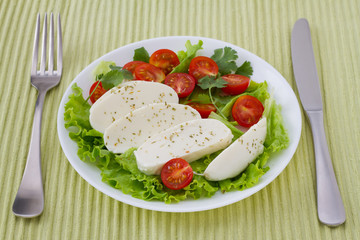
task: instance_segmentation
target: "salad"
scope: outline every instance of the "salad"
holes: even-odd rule
[[[251,63],[246,61],[239,66],[236,65],[237,52],[229,47],[215,49],[213,56],[198,56],[197,52],[202,48],[202,40],[193,45],[188,41],[185,45],[186,50],[175,53],[168,49],[160,49],[150,55],[145,48],[139,48],[134,51],[133,60],[123,66],[118,66],[113,62],[101,62],[94,71],[94,81],[89,92],[89,99],[84,99],[82,94],[83,90],[75,84],[72,86],[73,92],[65,106],[65,126],[69,131],[70,138],[78,144],[78,155],[81,160],[94,164],[101,170],[102,180],[115,188],[119,189],[125,193],[144,200],[159,200],[167,203],[176,202],[189,198],[197,199],[203,197],[210,197],[218,191],[225,192],[249,188],[255,185],[259,179],[269,169],[266,164],[271,154],[287,147],[290,142],[281,115],[281,109],[269,93],[266,81],[258,83],[251,80],[252,70]],[[200,114],[202,119],[196,119],[191,121],[214,120],[220,122],[230,131],[231,138],[225,147],[201,156],[189,163],[181,158],[168,159],[162,169],[169,165],[178,166],[175,173],[182,173],[182,181],[166,181],[174,172],[165,172],[160,175],[145,173],[139,169],[136,154],[142,147],[131,147],[119,153],[109,150],[104,139],[104,132],[95,129],[90,120],[92,107],[119,86],[128,85],[139,80],[145,80],[144,82],[155,82],[170,88],[178,95],[179,103],[194,109]],[[247,134],[249,129],[255,128],[261,121],[265,119],[266,137],[262,143],[263,149],[256,157],[246,164],[245,169],[233,176],[219,180],[209,179],[204,173],[208,167],[234,144]],[[224,162],[216,165],[230,165]],[[239,111],[245,107],[246,111]]]

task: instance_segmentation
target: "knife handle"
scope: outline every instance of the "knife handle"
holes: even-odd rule
[[[344,207],[335,176],[329,152],[324,129],[323,118],[323,111],[307,111],[308,118],[309,118],[312,130],[315,154],[317,186],[317,199],[318,215],[320,222],[330,226],[337,226],[345,222],[346,217]]]

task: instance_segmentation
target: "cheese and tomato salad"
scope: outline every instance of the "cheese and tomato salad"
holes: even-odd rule
[[[266,81],[259,83],[250,80],[253,70],[250,62],[245,61],[241,66],[237,66],[237,52],[229,47],[216,49],[212,56],[197,56],[197,51],[202,49],[203,41],[193,44],[187,40],[185,46],[187,50],[176,53],[169,49],[159,49],[150,55],[144,47],[135,49],[133,60],[120,67],[113,62],[101,62],[94,71],[95,79],[89,91],[89,98],[85,100],[82,96],[83,89],[74,84],[73,93],[65,107],[65,126],[69,131],[69,136],[79,145],[78,156],[84,161],[93,163],[100,168],[103,181],[120,190],[135,197],[146,200],[159,200],[168,203],[175,202],[188,198],[210,197],[220,189],[222,192],[245,189],[255,185],[259,179],[268,169],[266,163],[272,153],[288,147],[289,139],[281,115],[281,108],[269,94]]]

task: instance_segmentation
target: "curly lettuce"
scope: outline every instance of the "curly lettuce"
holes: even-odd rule
[[[182,50],[177,53],[179,54],[177,54],[179,58],[180,64],[175,67],[172,71],[171,73],[182,72],[187,72],[191,61],[196,55],[197,51],[200,51],[198,50],[202,49],[203,41],[201,40],[196,44],[192,45],[190,41],[188,40],[185,44],[185,46],[187,50],[186,52]]]

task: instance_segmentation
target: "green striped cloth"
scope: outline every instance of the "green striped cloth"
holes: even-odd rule
[[[360,239],[360,174],[360,116],[359,112],[360,100],[360,2],[356,0],[245,0],[118,0],[88,1],[44,0],[24,1],[1,0],[0,5],[0,209],[0,239],[228,239]],[[193,213],[166,213],[146,210],[123,204],[99,192],[82,179],[69,163],[63,153],[57,136],[56,117],[61,98],[65,90],[78,73],[95,59],[114,49],[136,41],[163,36],[190,35],[214,38],[240,46],[258,55],[276,68],[296,91],[292,68],[290,46],[290,33],[296,19],[306,17],[310,24],[324,104],[325,126],[334,168],[346,210],[347,222],[338,228],[330,228],[319,223],[316,210],[315,166],[311,130],[304,114],[302,135],[297,151],[287,168],[268,186],[254,195],[237,203],[217,209]],[[30,139],[33,113],[37,92],[30,84],[30,70],[36,13],[52,12],[61,14],[63,28],[64,64],[62,82],[46,96],[43,115],[42,132],[42,165],[45,194],[45,209],[40,217],[32,219],[15,218],[11,209],[24,170]]]

